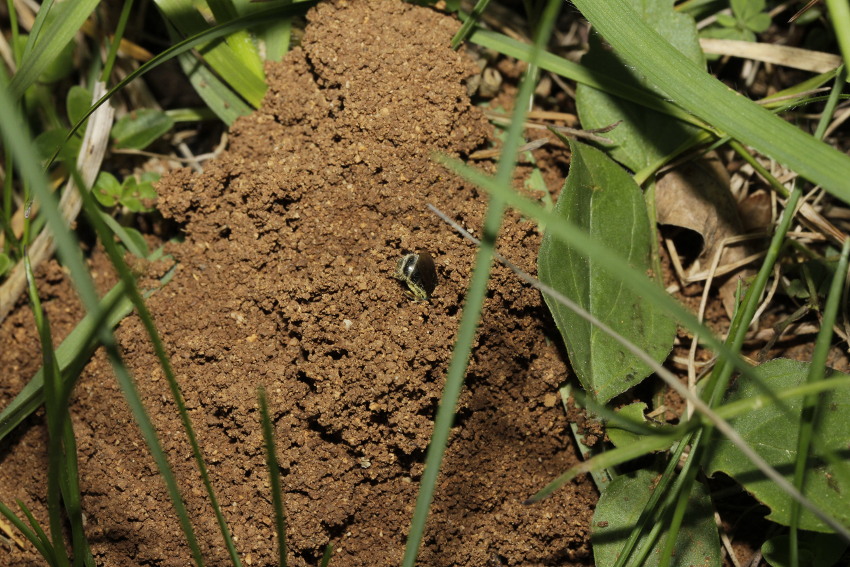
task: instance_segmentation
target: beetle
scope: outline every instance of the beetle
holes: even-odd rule
[[[433,259],[429,253],[425,252],[406,254],[397,263],[393,277],[407,284],[409,289],[408,296],[417,301],[428,301],[437,283],[436,269]]]

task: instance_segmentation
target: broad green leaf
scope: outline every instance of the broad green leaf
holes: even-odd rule
[[[850,389],[842,388],[823,394],[819,401],[819,418],[815,423],[815,437],[818,441],[812,451],[816,454],[810,458],[803,491],[806,496],[828,513],[846,525],[850,525],[850,480],[847,469],[850,433]],[[769,404],[729,420],[730,424],[740,433],[744,440],[787,479],[793,483],[799,422],[801,418],[801,398],[786,400],[784,408]],[[710,476],[720,471],[737,480],[746,490],[771,509],[768,519],[784,525],[789,522],[792,499],[764,476],[731,442],[723,438],[716,441],[710,451],[706,471]],[[805,384],[809,369],[809,363],[780,359],[761,364],[757,369],[763,383],[774,392]],[[764,393],[754,380],[739,378],[736,388],[727,396],[727,402],[744,400]],[[802,510],[799,527],[806,530],[824,532],[831,531],[826,525],[807,510]],[[831,451],[835,459],[831,460],[818,451]],[[831,376],[848,376],[835,372]]]
[[[695,64],[656,32],[654,25],[642,21],[637,13],[623,0],[573,0],[574,4],[621,57],[625,65],[633,68],[646,76],[647,82],[666,94],[670,101],[716,128],[720,133],[728,135],[778,161],[846,202],[850,202],[850,186],[846,183],[850,175],[850,158],[730,89],[726,85],[707,74],[701,66]]]
[[[614,129],[605,135],[617,144],[609,150],[611,156],[634,171],[640,170],[672,152],[698,131],[695,127],[687,125],[666,115],[589,86],[580,83],[576,90],[576,103],[582,126],[587,129],[602,128],[621,121]],[[651,22],[654,28],[675,47],[697,65],[704,67],[704,57],[699,44],[695,23],[691,17],[673,10],[673,0],[629,0],[643,21]],[[613,51],[604,45],[598,34],[592,34],[590,41],[590,49],[582,59],[582,64],[592,71],[615,77],[637,88],[650,89],[654,88],[641,75],[628,69]]]
[[[636,524],[657,483],[657,473],[642,468],[635,473],[616,477],[602,494],[597,504],[592,523],[592,538],[595,563],[597,567],[609,567],[617,561],[621,549]],[[718,567],[722,564],[720,542],[714,520],[713,511],[707,491],[701,483],[694,483],[689,501],[688,512],[678,534],[671,566],[682,566]],[[651,567],[658,565],[667,530],[663,530],[656,541],[648,541],[647,537],[639,541],[637,549],[647,553],[645,561],[641,565]],[[653,545],[649,552],[645,549],[648,545]]]
[[[126,115],[117,121],[112,129],[111,135],[116,148],[122,148],[143,149],[170,130],[174,124],[173,120],[169,115],[162,111],[154,109],[142,109]]]
[[[828,534],[800,531],[798,536],[799,554],[799,567],[832,567],[837,564],[848,547],[847,542],[837,534]],[[766,562],[772,567],[794,567],[789,556],[789,536],[784,534],[768,539],[761,547],[761,551]]]
[[[645,272],[649,272],[650,240],[649,222],[640,188],[624,170],[600,151],[571,140],[572,160],[569,175],[555,208],[557,216],[582,228],[598,243],[619,254],[630,267]],[[619,275],[606,270],[592,258],[585,257],[556,238],[547,230],[540,248],[538,270],[541,281],[559,291],[659,361],[664,360],[670,351],[676,327],[675,322],[652,303],[646,301],[623,284]],[[582,385],[597,402],[603,403],[643,380],[651,372],[647,366],[618,342],[549,296],[543,294],[565,343],[572,367]]]

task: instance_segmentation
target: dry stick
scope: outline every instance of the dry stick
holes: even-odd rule
[[[90,118],[78,157],[77,166],[87,186],[92,186],[103,160],[113,120],[114,111],[108,103],[99,107]],[[26,286],[26,275],[23,259],[16,264],[7,279],[0,288],[0,323],[7,316]],[[55,249],[54,235],[49,227],[45,227],[28,248],[30,258],[34,271],[45,261],[51,257]],[[67,182],[60,199],[59,207],[65,221],[70,223],[80,213],[81,202],[72,177]],[[93,101],[99,100],[106,92],[105,85],[98,81],[94,86]]]
[[[528,274],[494,250],[493,255],[514,272],[524,281],[555,299],[613,338],[647,365],[674,390],[693,404],[696,409],[722,433],[755,465],[771,480],[802,506],[820,519],[848,542],[850,542],[850,530],[839,522],[824,512],[800,492],[748,445],[729,423],[716,414],[702,399],[693,395],[686,386],[682,385],[675,376],[638,347],[577,304],[556,290]],[[467,239],[480,246],[480,241],[434,206],[428,203],[428,208]]]

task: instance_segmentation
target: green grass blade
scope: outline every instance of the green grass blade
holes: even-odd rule
[[[820,328],[812,356],[812,363],[807,378],[808,385],[821,382],[824,378],[828,353],[830,347],[842,289],[846,277],[848,256],[850,241],[844,241],[840,258],[827,299]],[[803,398],[803,409],[799,427],[797,443],[797,459],[794,472],[794,486],[801,490],[806,483],[806,467],[814,434],[817,416],[821,410],[818,405],[818,395],[810,394]],[[828,123],[827,117],[834,114],[841,91],[846,83],[847,75],[846,66],[842,65],[838,71],[835,86],[823,111],[815,136],[819,139],[823,137]],[[803,508],[795,501],[791,503],[789,540],[791,564],[795,565],[798,561],[798,531]]]
[[[434,431],[426,453],[426,462],[408,536],[402,566],[414,567],[424,532],[429,510],[436,487],[440,467],[449,436],[479,320],[491,268],[496,238],[505,208],[504,200],[494,196],[488,205],[484,221],[482,244],[479,249],[463,309],[460,326],[448,370],[446,382],[435,421]],[[496,176],[498,183],[509,185],[512,176],[523,129],[526,108],[524,104],[517,104],[505,140]],[[534,62],[547,41],[554,24],[554,18],[560,7],[560,0],[549,0],[535,43],[531,64],[521,84],[517,97],[517,101],[527,101],[532,94],[536,84],[532,79],[536,75]]]
[[[53,566],[52,557],[52,552],[32,529],[28,526],[9,508],[0,501],[0,513],[22,533],[25,538],[29,541],[49,564]]]
[[[113,335],[104,331],[100,337],[123,394],[139,427],[140,431],[157,466],[158,471],[164,482],[190,549],[196,566],[200,567],[204,565],[203,558],[176,481],[156,433],[139,395],[132,378],[122,360]]]
[[[0,134],[18,166],[23,182],[30,187],[42,206],[41,212],[55,237],[59,255],[63,263],[70,271],[73,282],[88,312],[97,320],[103,317],[102,311],[92,279],[83,261],[77,239],[63,219],[59,210],[56,196],[51,192],[40,166],[40,159],[37,153],[6,88],[0,88]],[[104,346],[117,378],[137,422],[165,481],[195,561],[198,566],[203,564],[201,554],[173,475],[148,417],[145,412],[131,378],[120,358],[114,336],[108,329],[100,327],[98,331],[98,338]],[[108,249],[116,246],[110,235],[101,240]],[[84,203],[90,203],[91,197],[84,189],[81,194]],[[134,290],[134,283],[129,273],[126,269],[122,276],[130,276],[129,290]],[[90,215],[89,220],[96,225],[100,219],[98,215]],[[77,179],[78,187],[85,186]]]
[[[133,0],[126,0],[123,4],[121,12],[108,50],[103,69],[100,75],[100,82],[106,85],[112,73],[120,45],[125,33],[126,29],[132,10],[134,4]]]
[[[20,100],[27,88],[29,88],[58,55],[79,30],[82,25],[89,17],[99,3],[99,0],[73,0],[75,1],[57,3],[55,8],[57,12],[56,16],[38,35],[32,48],[26,52],[22,63],[9,86],[10,96],[14,101]]]
[[[37,540],[41,542],[41,547],[39,550],[44,550],[43,556],[52,567],[59,567],[56,551],[47,535],[41,527],[29,509],[19,499],[17,502],[21,510],[27,518],[27,519]]]
[[[67,417],[64,423],[63,442],[65,450],[65,458],[63,474],[62,495],[71,530],[72,544],[74,559],[74,566],[94,567],[94,562],[88,541],[86,537],[79,484],[79,474],[77,456],[77,447],[70,415],[66,409]]]
[[[62,432],[65,426],[65,419],[71,418],[62,403],[62,381],[55,355],[49,321],[42,309],[29,256],[25,249],[24,260],[27,278],[27,289],[41,345],[42,360],[45,373],[45,413],[47,422],[48,442],[47,507],[51,540],[57,564],[61,567],[70,565],[65,549],[62,525],[63,521],[61,499],[62,472],[65,454],[64,453]],[[29,239],[29,223],[28,218],[25,222],[24,237],[25,241]]]
[[[328,567],[332,558],[333,552],[334,547],[332,543],[329,543],[326,547],[321,561],[320,563],[320,567]]]
[[[844,243],[823,311],[823,319],[816,341],[807,380],[808,385],[823,381],[825,374],[828,355],[832,340],[833,330],[841,300],[841,293],[848,273],[848,256],[850,256],[850,239]],[[818,405],[818,396],[811,394],[803,398],[802,418],[800,422],[797,444],[797,456],[794,473],[794,485],[801,491],[806,481],[806,475],[813,473],[806,471],[818,414],[826,409]],[[795,500],[791,505],[790,537],[792,565],[797,563],[797,534],[802,508]]]
[[[88,220],[94,228],[112,263],[119,275],[154,347],[154,351],[163,369],[200,473],[232,562],[238,567],[241,563],[211,484],[207,470],[180,389],[151,315],[117,244],[102,218],[100,209],[89,192],[80,191],[82,206]],[[150,451],[165,482],[196,564],[203,565],[203,559],[174,476],[150,419],[144,408],[133,380],[120,357],[114,335],[104,330],[100,337],[121,386]],[[81,180],[77,179],[78,187],[82,185]],[[74,175],[80,178],[75,170]]]
[[[475,5],[471,13],[465,17],[464,21],[461,27],[452,39],[451,44],[452,49],[458,49],[463,42],[466,41],[470,34],[489,4],[490,0],[478,0]]]
[[[253,34],[264,47],[264,57],[266,61],[280,61],[289,50],[291,46],[292,17],[281,17],[268,20],[265,24],[257,26],[253,29]],[[261,8],[261,3],[241,0],[237,8],[241,16],[250,14]],[[292,0],[280,0],[279,5],[292,5]]]
[[[240,63],[246,66],[251,73],[259,77],[265,77],[263,66],[263,60],[260,56],[257,46],[249,33],[245,29],[235,32],[226,38],[226,42]],[[227,22],[235,19],[240,16],[236,8],[230,0],[206,0],[217,22]]]
[[[841,53],[845,62],[850,61],[850,4],[845,0],[826,0],[826,3],[835,34],[838,41]]]
[[[686,431],[683,426],[666,434],[660,434],[652,436],[647,436],[630,445],[613,449],[597,455],[569,469],[553,480],[542,489],[524,502],[527,504],[531,504],[544,499],[568,482],[582,474],[595,470],[600,470],[606,468],[611,468],[653,452],[667,449]]]
[[[850,202],[850,189],[846,182],[850,175],[850,158],[807,134],[744,97],[736,93],[701,69],[675,49],[650,26],[641,21],[633,9],[624,0],[610,0],[603,2],[588,0],[575,0],[575,5],[611,45],[627,65],[636,69],[680,107],[734,138],[787,166],[846,202]]]
[[[271,420],[269,416],[265,389],[261,387],[258,391],[258,396],[266,455],[266,464],[268,471],[273,505],[275,513],[275,524],[278,541],[278,566],[287,567],[287,545],[285,516],[280,475],[279,463],[276,454],[274,435]]]
[[[19,109],[12,99],[9,89],[0,86],[0,135],[5,146],[10,152],[18,169],[22,182],[32,190],[34,196],[42,205],[40,214],[49,226],[54,236],[58,254],[63,263],[69,270],[76,289],[88,312],[99,313],[98,297],[92,280],[83,260],[77,240],[62,216],[57,203],[57,197],[51,190],[40,165],[41,159],[32,142],[27,128],[22,122]],[[0,85],[5,85],[4,81],[0,79]]]
[[[101,302],[101,311],[102,317],[98,318],[91,314],[86,315],[56,350],[56,361],[64,376],[77,374],[96,348],[96,336],[101,328],[114,328],[132,309],[132,304],[124,293],[123,283],[118,283],[106,294]],[[41,368],[20,392],[0,413],[0,440],[4,439],[19,424],[44,403],[44,372]]]

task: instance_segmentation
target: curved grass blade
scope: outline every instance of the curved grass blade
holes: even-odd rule
[[[268,471],[273,505],[275,513],[275,524],[278,541],[278,566],[287,567],[287,547],[285,515],[282,494],[279,463],[276,454],[274,435],[271,420],[269,416],[265,389],[261,387],[257,390],[266,455],[266,464]]]
[[[8,519],[24,536],[36,549],[41,556],[52,566],[55,565],[52,556],[52,548],[49,542],[42,540],[40,536],[17,516],[13,511],[0,501],[0,513]],[[23,504],[19,501],[19,506],[24,509]]]
[[[474,27],[489,4],[490,0],[478,0],[470,14],[464,18],[464,21],[461,27],[452,39],[451,44],[451,48],[457,50],[463,42],[467,40]]]

